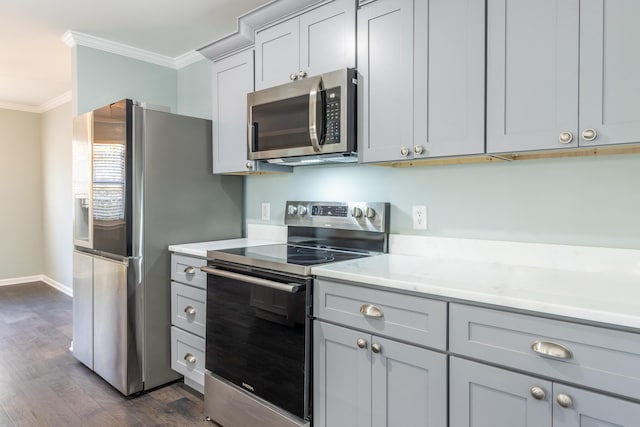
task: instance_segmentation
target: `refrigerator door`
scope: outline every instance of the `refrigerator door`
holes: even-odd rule
[[[74,117],[73,122],[72,153],[72,181],[73,203],[73,228],[74,244],[77,246],[92,248],[93,243],[92,238],[93,230],[91,204],[91,191],[92,171],[91,167],[92,163],[93,113],[90,112],[80,116]]]
[[[94,256],[94,371],[122,393],[128,395],[143,390],[140,360],[136,350],[136,289],[137,281],[134,267],[128,268],[127,261],[116,261]]]
[[[131,202],[130,180],[131,172],[131,154],[128,142],[132,140],[132,100],[123,100],[93,111],[92,178],[92,196],[93,248],[99,251],[124,257],[131,256],[130,230]]]
[[[74,357],[91,369],[93,369],[93,257],[89,255],[74,251],[73,256],[73,353]]]

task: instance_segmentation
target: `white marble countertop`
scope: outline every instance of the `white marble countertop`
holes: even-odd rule
[[[218,250],[243,247],[257,246],[281,243],[277,241],[249,238],[240,238],[236,239],[232,239],[202,242],[181,244],[172,245],[168,247],[168,251],[178,254],[206,258],[208,250]]]
[[[626,271],[618,273],[610,271],[577,271],[546,267],[519,265],[464,259],[386,254],[372,257],[314,267],[311,271],[318,277],[335,279],[419,293],[440,298],[488,304],[555,315],[640,329],[640,271]]]

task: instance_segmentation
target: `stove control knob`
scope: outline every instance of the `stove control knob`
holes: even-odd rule
[[[298,205],[297,210],[299,215],[305,215],[307,213],[307,209],[306,207],[302,205]]]
[[[374,217],[376,213],[374,209],[372,208],[367,208],[365,212],[365,217],[368,218],[372,218]]]
[[[287,213],[290,215],[293,215],[297,213],[297,207],[293,205],[289,205],[287,209]]]
[[[357,207],[353,207],[351,213],[352,217],[356,217],[357,218],[362,216],[363,214],[363,212],[361,208]]]

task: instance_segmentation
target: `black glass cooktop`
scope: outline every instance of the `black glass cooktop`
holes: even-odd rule
[[[373,255],[372,253],[366,252],[349,251],[326,248],[318,248],[287,244],[270,245],[236,248],[208,252],[209,258],[240,264],[307,276],[311,274],[311,266],[360,258]]]

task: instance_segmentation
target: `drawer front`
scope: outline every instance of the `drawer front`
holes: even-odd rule
[[[201,267],[206,265],[206,260],[199,258],[172,254],[171,259],[171,278],[172,280],[187,284],[204,289],[206,289],[206,274],[199,269]]]
[[[176,326],[201,337],[205,337],[206,313],[206,291],[201,289],[181,284],[176,282],[171,282],[171,298],[172,324]]]
[[[352,285],[341,284],[319,279],[314,282],[314,313],[318,318],[350,327],[364,330],[374,334],[446,351],[447,313],[447,302],[432,300],[426,298]],[[360,312],[369,310],[368,316]]]
[[[175,327],[171,327],[171,355],[172,357],[171,368],[200,385],[204,386],[205,356],[205,340]]]
[[[557,380],[595,388],[640,399],[640,334],[532,316],[452,303],[449,310],[450,314],[449,325],[450,330],[449,341],[450,352],[529,372]],[[556,357],[540,354],[547,348],[557,353]],[[534,351],[532,346],[537,346],[538,352]]]

